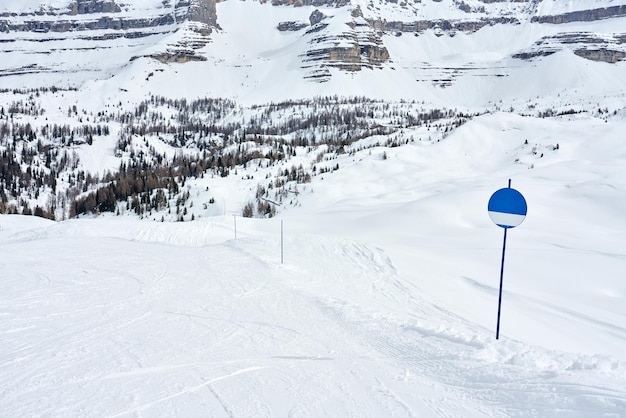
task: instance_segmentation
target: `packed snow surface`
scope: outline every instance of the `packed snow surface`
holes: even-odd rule
[[[148,416],[283,417],[359,416],[376,417],[577,417],[626,416],[626,195],[626,149],[622,144],[626,113],[622,112],[604,120],[586,116],[538,119],[502,113],[477,117],[440,142],[416,141],[398,148],[373,148],[339,157],[340,171],[315,177],[301,196],[301,207],[284,211],[275,219],[243,219],[231,213],[184,223],[164,223],[103,216],[55,223],[31,217],[0,216],[0,394],[2,416],[83,416],[116,417]],[[508,181],[527,198],[529,210],[525,223],[508,232],[500,340],[494,339],[503,230],[492,224],[487,214],[487,200]]]

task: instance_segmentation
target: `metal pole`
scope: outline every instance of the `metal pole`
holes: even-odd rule
[[[281,264],[283,264],[284,260],[284,243],[283,224],[283,220],[281,220]]]
[[[234,229],[235,239],[237,239],[237,227],[236,220],[236,216],[234,213],[233,217],[234,221]]]
[[[502,256],[500,276],[500,283],[499,296],[498,305],[497,322],[496,335],[496,339],[499,339],[500,320],[501,312],[502,291],[503,285],[503,278],[504,264],[505,256],[506,242],[507,232],[508,228],[504,228],[504,236],[503,243]]]
[[[504,228],[504,233],[502,253],[501,267],[500,276],[500,283],[499,294],[498,307],[497,320],[496,335],[496,339],[499,339],[500,322],[501,312],[502,291],[503,287],[503,277],[505,256],[506,244],[507,232],[508,228]],[[511,178],[508,181],[508,187],[511,188]]]

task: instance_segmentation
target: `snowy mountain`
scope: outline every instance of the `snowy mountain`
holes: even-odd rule
[[[585,58],[576,65],[584,68],[588,60],[615,63],[623,61],[626,53],[624,26],[626,4],[610,0],[493,2],[479,0],[465,1],[454,0],[405,2],[253,2],[174,1],[148,0],[126,4],[117,1],[69,1],[3,2],[0,19],[2,53],[5,58],[0,67],[0,87],[80,87],[95,80],[113,79],[106,86],[111,89],[134,87],[157,94],[183,92],[188,97],[232,97],[264,103],[268,100],[309,97],[313,93],[413,98],[422,97],[432,101],[439,96],[439,87],[450,87],[446,99],[460,96],[462,84],[477,84],[476,96],[481,100],[498,98],[487,94],[495,87],[503,98],[519,97],[519,91],[502,92],[499,77],[514,78],[523,70],[536,76],[534,58],[563,52]],[[527,97],[561,92],[560,85],[550,91],[528,88]],[[376,85],[379,78],[394,80],[385,83],[384,90]],[[302,80],[327,83],[322,86],[310,86]],[[259,90],[264,94],[256,96],[251,92]],[[148,75],[160,71],[154,78]]]
[[[218,154],[231,153],[232,142],[246,143],[238,162],[268,155],[267,143],[298,141],[302,144],[339,147],[374,133],[397,135],[382,141],[399,144],[411,140],[400,132],[401,127],[424,126],[435,131],[422,134],[424,139],[437,140],[476,114],[501,110],[538,117],[586,111],[607,116],[622,109],[624,101],[624,4],[613,0],[493,2],[484,1],[354,2],[280,2],[142,1],[6,1],[0,7],[0,46],[4,58],[0,64],[0,92],[3,120],[0,135],[8,154],[4,178],[0,212],[42,209],[58,219],[70,216],[76,195],[101,186],[100,177],[110,173],[109,182],[124,166],[170,162],[184,148],[188,165],[219,167]],[[106,192],[121,201],[131,197],[119,190]],[[271,161],[285,152],[275,149]],[[337,119],[337,106],[347,113]],[[305,165],[318,158],[312,154]],[[288,162],[282,170],[292,170]]]
[[[295,416],[558,417],[626,416],[626,220],[626,168],[625,0],[240,1],[2,0],[0,7],[0,297],[0,416],[186,416],[267,417]],[[509,180],[528,199],[528,217],[520,227],[508,231],[501,339],[494,338],[503,232],[487,216],[487,200]]]

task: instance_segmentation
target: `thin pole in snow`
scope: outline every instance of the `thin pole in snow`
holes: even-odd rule
[[[236,216],[234,213],[233,217],[234,221],[234,231],[235,239],[237,239],[237,227],[236,220]]]
[[[498,307],[497,320],[496,335],[496,339],[499,339],[500,322],[501,312],[502,293],[503,285],[503,277],[505,256],[507,232],[508,228],[503,228],[504,230],[503,246],[502,251],[501,269],[500,274],[500,283],[499,292]],[[511,178],[508,181],[508,188],[511,188]]]
[[[284,260],[284,241],[283,224],[283,220],[281,220],[281,264],[283,264]]]
[[[507,229],[509,228],[504,228],[504,236],[503,243],[502,256],[500,276],[500,283],[499,294],[498,305],[497,322],[496,335],[496,339],[499,339],[500,322],[501,310],[502,295],[503,283],[503,277],[504,267],[505,253],[506,245]]]

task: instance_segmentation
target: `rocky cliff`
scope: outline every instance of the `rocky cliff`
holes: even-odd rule
[[[619,17],[626,16],[626,5],[620,5],[604,8],[594,8],[587,10],[582,10],[573,12],[569,12],[557,15],[535,16],[532,17],[532,22],[556,24],[561,24],[575,22],[587,22]]]
[[[316,33],[309,42],[311,46],[304,59],[305,67],[311,68],[311,79],[327,80],[330,68],[338,68],[345,71],[358,71],[364,68],[375,68],[392,59],[382,40],[383,34],[396,34],[411,33],[419,37],[427,31],[434,31],[435,35],[452,37],[460,32],[472,34],[485,27],[501,25],[520,25],[527,24],[564,26],[557,35],[548,37],[513,55],[516,59],[528,59],[548,55],[567,48],[585,59],[614,63],[624,59],[626,48],[621,40],[625,33],[605,33],[598,36],[584,36],[582,41],[579,33],[566,27],[569,22],[591,22],[609,19],[618,19],[626,16],[626,5],[598,8],[590,1],[587,9],[547,15],[540,6],[543,0],[454,0],[441,5],[442,12],[447,7],[455,8],[456,12],[436,13],[439,1],[419,1],[412,3],[387,0],[377,2],[371,1],[363,8],[329,0],[320,2],[285,0],[274,0],[273,4],[297,6],[316,4],[338,7],[346,6],[353,9],[352,20],[345,20],[346,29],[341,33],[327,34],[327,24],[312,16],[310,26],[299,22],[283,22],[277,29],[285,31],[300,31],[307,27],[305,36]],[[401,20],[389,16],[404,16]]]
[[[215,0],[152,0],[136,5],[131,2],[122,2],[118,0],[68,0],[66,7],[53,8],[41,6],[23,10],[19,12],[5,11],[0,14],[0,52],[8,61],[0,70],[0,77],[13,75],[37,73],[58,74],[57,80],[63,84],[72,84],[74,80],[80,81],[83,75],[90,78],[108,74],[138,56],[151,56],[164,62],[169,61],[184,62],[203,58],[196,51],[206,45],[212,30],[217,24]],[[171,44],[159,51],[155,46],[165,38],[176,33]],[[101,51],[115,49],[116,53],[99,57]],[[68,73],[72,76],[62,77],[62,73]]]
[[[400,0],[371,0],[366,3],[353,0],[268,0],[250,1],[250,10],[260,4],[274,9],[276,15],[283,13],[294,19],[275,23],[269,28],[262,22],[253,25],[220,27],[217,0],[144,0],[140,3],[120,0],[70,0],[62,7],[53,8],[33,0],[23,0],[30,6],[15,10],[0,7],[0,51],[4,59],[0,66],[0,78],[20,75],[47,74],[60,83],[72,85],[84,79],[108,77],[124,66],[140,57],[150,57],[162,63],[183,63],[207,60],[207,48],[216,30],[233,34],[250,33],[244,36],[255,36],[255,31],[276,31],[305,46],[294,58],[300,68],[305,70],[305,80],[328,81],[334,71],[352,72],[382,68],[404,60],[389,49],[390,39],[410,34],[414,42],[434,34],[446,45],[454,45],[452,39],[461,33],[468,37],[488,28],[529,27],[528,43],[509,53],[507,57],[529,60],[547,56],[562,50],[570,50],[578,56],[589,60],[614,63],[624,60],[626,55],[626,29],[616,24],[606,26],[611,30],[581,32],[576,22],[617,22],[626,19],[626,0],[592,0],[576,3],[577,11],[548,0],[422,0],[411,2]],[[436,85],[447,86],[452,78],[439,74],[433,77]],[[435,68],[429,56],[422,54],[420,68]]]
[[[149,17],[145,17],[134,9],[121,7],[113,0],[75,0],[68,4],[66,9],[42,9],[19,13],[3,13],[0,17],[0,32],[37,32],[41,33],[52,32],[64,33],[69,31],[76,32],[99,30],[120,30],[125,31],[170,25],[184,20],[189,8],[185,3],[178,3],[175,7],[170,6],[168,2],[164,2],[161,8],[152,10]]]
[[[587,36],[566,27],[568,23],[581,22],[595,22],[603,20],[624,18],[626,14],[626,4],[599,8],[595,8],[590,0],[586,9],[555,14],[539,14],[539,8],[543,0],[517,0],[513,1],[495,0],[479,0],[469,3],[459,0],[454,0],[452,5],[463,13],[450,13],[434,18],[393,20],[382,17],[376,11],[379,7],[370,3],[365,14],[366,20],[371,27],[383,32],[400,34],[405,33],[412,33],[418,36],[431,29],[439,36],[455,36],[459,31],[470,35],[487,26],[532,24],[541,25],[558,25],[563,27],[558,34],[538,41],[527,49],[515,54],[514,58],[527,59],[549,55],[559,50],[570,49],[579,56],[592,60],[613,63],[623,60],[626,50],[621,39],[626,35],[626,24],[622,25],[624,32],[603,33],[598,36]],[[405,4],[405,8],[413,9],[413,12],[405,15],[419,17],[429,14],[424,12],[426,5],[421,1],[412,6]]]
[[[363,19],[360,7],[350,9],[350,13],[340,14],[330,17],[326,17],[318,10],[314,11],[309,18],[311,25],[304,35],[308,40],[309,49],[302,57],[302,67],[309,71],[307,78],[319,81],[326,81],[330,75],[330,69],[335,68],[345,71],[353,72],[366,68],[370,69],[379,67],[389,59],[389,53],[383,42],[379,33]]]
[[[615,63],[622,60],[626,57],[626,34],[614,34],[583,32],[568,32],[559,34],[552,36],[542,37],[526,50],[518,53],[512,57],[526,60],[549,55],[565,49],[573,51],[578,56],[594,61],[598,61],[610,63]]]
[[[217,18],[215,0],[202,0],[180,1],[174,3],[170,0],[165,0],[157,7],[146,10],[137,9],[130,6],[117,4],[114,0],[75,0],[67,4],[67,9],[50,9],[42,8],[28,12],[15,13],[5,12],[0,15],[0,32],[8,33],[13,32],[35,32],[39,33],[56,32],[61,33],[70,32],[81,32],[99,30],[130,31],[179,24],[187,20],[206,26],[208,33],[211,26],[216,26]]]

